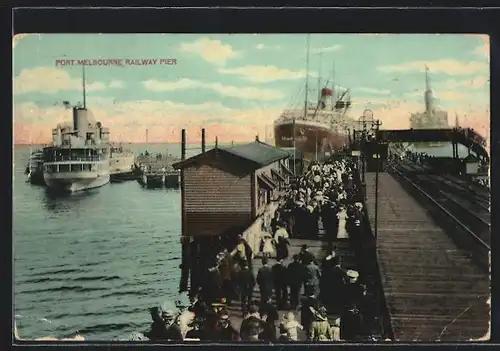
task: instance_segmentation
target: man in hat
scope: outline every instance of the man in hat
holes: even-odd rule
[[[247,316],[243,320],[241,324],[240,331],[241,340],[246,341],[255,341],[259,340],[259,334],[261,334],[264,329],[264,325],[265,321],[260,318],[260,314],[258,312],[258,307],[255,305],[251,305],[249,308],[249,312]]]
[[[170,310],[169,310],[162,312],[162,317],[164,321],[167,328],[167,340],[183,341],[183,337],[182,332],[180,326],[176,323],[175,322],[175,317],[174,313]]]
[[[336,265],[331,269],[330,274],[331,288],[335,293],[334,297],[331,298],[329,307],[333,313],[339,313],[344,305],[345,303],[346,291],[345,287],[346,275],[346,271],[342,267],[341,259],[337,256],[338,257],[332,258],[332,263]]]
[[[340,332],[340,336],[342,340],[351,341],[356,340],[357,335],[361,330],[363,323],[361,314],[355,303],[351,308],[345,310],[341,318]]]
[[[186,334],[184,339],[188,339],[201,340],[203,336],[202,330],[204,322],[204,318],[197,316],[196,315],[193,321],[190,326],[191,326],[191,328]]]
[[[305,265],[304,270],[304,290],[306,295],[312,294],[318,298],[319,292],[319,285],[321,277],[321,272],[318,266],[313,262],[315,261],[311,261]]]
[[[256,279],[257,283],[259,287],[261,302],[265,302],[269,300],[272,296],[274,279],[271,268],[268,264],[268,258],[263,256],[262,261],[262,267],[259,268]]]
[[[310,340],[310,327],[313,320],[313,316],[314,316],[312,311],[319,308],[319,303],[315,295],[311,294],[304,299],[301,308],[301,324],[305,329],[308,340]],[[310,310],[312,306],[313,310]]]
[[[168,340],[168,329],[162,317],[162,313],[161,309],[157,307],[152,307],[150,311],[152,322],[150,331],[145,332],[144,335],[149,339],[155,341]]]
[[[304,266],[300,262],[300,258],[298,254],[293,254],[293,260],[289,265],[288,263],[286,278],[287,276],[287,282],[290,287],[290,303],[292,309],[296,309],[299,304],[300,300],[300,291],[303,283],[304,277]]]
[[[284,260],[280,259],[272,268],[272,271],[274,279],[274,288],[276,299],[278,309],[285,309],[288,303],[288,277],[287,275],[288,271],[284,264]]]
[[[252,264],[253,252],[250,246],[240,233],[237,239],[237,245],[236,250],[240,259],[245,260],[246,260],[249,266],[250,270],[252,270]]]
[[[276,341],[276,327],[275,323],[279,318],[279,314],[277,309],[272,303],[270,298],[265,302],[260,304],[259,312],[261,319],[265,321],[263,325],[263,330],[259,337],[260,340],[271,341]]]
[[[310,330],[309,334],[310,340],[315,341],[330,341],[333,339],[333,335],[331,333],[331,327],[328,321],[327,315],[327,311],[325,307],[321,306],[318,310],[311,309],[314,315],[314,319],[310,326]]]
[[[250,306],[254,288],[256,284],[255,278],[253,274],[250,270],[248,264],[245,262],[239,275],[239,285],[241,296],[241,301],[243,314],[245,314],[249,307]]]
[[[220,333],[222,342],[223,341],[239,341],[240,337],[238,331],[232,326],[231,321],[229,315],[226,313],[221,316],[220,321],[221,326]]]
[[[333,248],[328,255],[323,259],[321,267],[320,290],[321,300],[329,307],[331,304],[331,300],[335,292],[333,288],[332,282],[333,276],[333,270],[336,264],[336,253]]]
[[[232,257],[226,248],[220,253],[219,270],[221,275],[223,295],[226,299],[226,304],[230,305],[233,298],[234,293],[234,289],[232,280],[232,276],[233,262]]]
[[[214,310],[210,310],[207,314],[204,325],[202,329],[202,341],[220,341],[221,339],[219,320],[219,316]]]
[[[350,305],[353,303],[358,303],[361,296],[361,287],[359,283],[359,273],[354,270],[348,270],[346,273],[347,278],[347,282],[345,286],[345,293],[346,299],[345,304]]]
[[[223,295],[222,282],[221,274],[218,265],[214,264],[208,271],[205,276],[206,277],[205,282],[202,289],[203,295],[203,299],[209,304],[220,299]]]
[[[305,244],[301,246],[301,250],[299,254],[299,261],[304,265],[306,265],[315,260],[315,256],[309,250],[309,248],[307,244]]]

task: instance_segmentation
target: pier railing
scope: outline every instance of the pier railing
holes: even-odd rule
[[[363,209],[363,219],[362,223],[364,227],[362,231],[364,237],[361,238],[365,248],[363,255],[363,259],[371,264],[370,270],[369,274],[373,274],[375,281],[375,290],[377,305],[377,314],[380,318],[379,325],[384,338],[394,339],[394,334],[389,312],[387,302],[383,288],[380,262],[377,251],[376,240],[371,223],[366,203],[364,200]],[[359,168],[354,171],[356,173],[354,178],[363,192],[367,191],[362,186]],[[363,199],[366,199],[366,194],[363,193]]]
[[[264,228],[268,228],[273,217],[279,205],[279,202],[272,202],[268,204],[264,212],[259,216],[255,220],[242,234],[243,237],[247,242],[254,253],[258,253],[260,250],[260,244]]]

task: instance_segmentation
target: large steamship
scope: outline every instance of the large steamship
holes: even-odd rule
[[[328,80],[323,84],[324,80],[320,77],[318,83],[319,98],[317,102],[308,101],[309,49],[309,38],[308,36],[307,49],[307,69],[305,87],[305,97],[304,108],[284,110],[281,115],[274,123],[274,137],[276,146],[282,148],[296,148],[302,152],[306,161],[317,159],[329,153],[335,152],[348,144],[349,129],[353,126],[354,121],[347,116],[351,105],[349,89],[345,89],[341,92],[339,87],[335,87],[332,81]],[[330,82],[332,87],[327,87]]]
[[[109,129],[102,126],[101,122],[94,122],[92,114],[86,107],[85,96],[85,71],[83,71],[83,106],[73,106],[73,124],[59,124],[52,132],[52,145],[43,149],[44,158],[43,169],[43,174],[46,185],[50,188],[67,192],[74,192],[99,187],[110,182],[110,158]],[[69,102],[65,102],[65,107],[70,107]]]
[[[437,108],[437,99],[430,84],[429,69],[426,65],[426,76],[425,74],[426,82],[426,89],[424,95],[425,107],[425,111],[411,114],[410,121],[410,127],[413,129],[434,129],[449,128],[448,115],[447,111],[444,111]],[[425,148],[430,147],[442,147],[445,143],[435,142],[433,143],[416,143],[414,146],[418,148],[421,147]],[[457,120],[455,124],[459,124]]]

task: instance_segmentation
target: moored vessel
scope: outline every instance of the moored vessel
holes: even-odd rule
[[[44,177],[43,175],[43,171],[44,157],[43,150],[35,150],[30,155],[29,162],[25,172],[27,176],[27,182],[36,185],[45,185]]]
[[[102,126],[101,122],[95,122],[91,112],[86,108],[85,93],[85,71],[83,71],[83,106],[70,106],[69,102],[64,102],[65,107],[72,107],[73,115],[73,124],[59,124],[52,132],[52,145],[43,148],[44,158],[44,179],[47,186],[52,189],[67,192],[75,192],[100,187],[110,182],[110,158],[109,129]]]
[[[342,89],[334,84],[332,79],[324,81],[320,76],[318,80],[318,102],[309,102],[309,86],[308,82],[309,62],[309,36],[307,46],[307,67],[305,85],[305,95],[304,108],[294,109],[285,109],[279,117],[274,121],[274,132],[275,146],[282,148],[296,148],[303,153],[305,161],[317,160],[348,145],[349,130],[353,125],[354,121],[347,116],[351,103],[349,89]]]
[[[110,176],[111,182],[118,182],[128,180],[132,180],[137,178],[137,173],[135,165],[135,157],[132,151],[123,147],[123,145],[120,144],[116,145],[110,145]]]
[[[410,119],[410,128],[415,129],[432,129],[449,128],[448,115],[447,111],[440,110],[437,106],[437,99],[433,90],[431,87],[429,73],[429,69],[426,65],[425,69],[426,71],[425,77],[426,81],[426,89],[424,93],[425,107],[425,111],[423,112],[412,113]],[[427,142],[423,143],[415,143],[413,147],[420,148],[432,148],[445,146],[447,143],[437,142]],[[456,124],[458,124],[458,116],[457,119]]]

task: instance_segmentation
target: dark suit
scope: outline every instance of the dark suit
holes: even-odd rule
[[[278,308],[281,308],[287,304],[288,300],[288,289],[287,274],[288,272],[287,267],[277,262],[272,268],[273,275],[274,281],[274,287],[276,298]]]
[[[260,268],[259,269],[257,275],[257,283],[259,286],[260,294],[261,298],[261,302],[265,302],[271,297],[273,292],[274,278],[270,267],[266,265]]]

